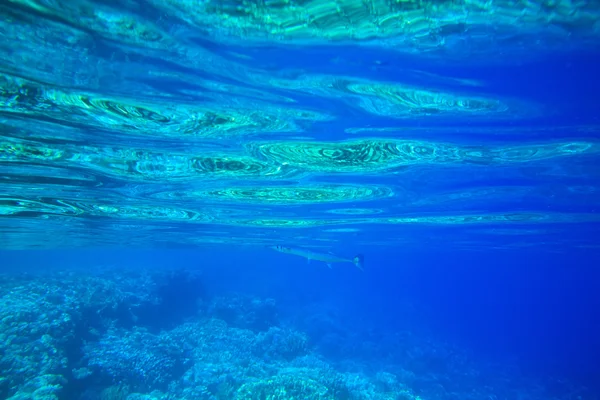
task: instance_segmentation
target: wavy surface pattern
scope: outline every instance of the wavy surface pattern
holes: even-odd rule
[[[4,249],[110,246],[171,247],[228,244],[258,246],[292,242],[304,246],[429,246],[432,240],[470,249],[515,248],[552,244],[555,248],[592,247],[599,229],[600,179],[600,131],[593,99],[578,97],[557,71],[545,73],[549,58],[589,52],[600,45],[599,3],[570,0],[319,1],[191,0],[98,1],[14,0],[0,3],[0,247]]]

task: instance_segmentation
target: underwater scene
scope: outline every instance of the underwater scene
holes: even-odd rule
[[[2,0],[0,8],[0,400],[600,400],[600,1],[572,0]]]

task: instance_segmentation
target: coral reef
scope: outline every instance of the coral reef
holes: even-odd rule
[[[247,383],[240,387],[236,394],[235,400],[260,400],[264,399],[281,400],[292,400],[296,399],[317,400],[335,400],[334,396],[328,393],[327,387],[314,380],[302,376],[289,374],[285,375],[275,376],[269,379],[265,379]]]
[[[495,366],[494,374],[505,378],[488,379],[489,385],[477,385],[482,379],[481,369],[464,352],[432,339],[403,332],[382,332],[375,335],[344,319],[334,306],[309,307],[291,314],[280,311],[274,299],[263,299],[235,293],[208,296],[196,271],[183,271],[99,269],[95,273],[76,271],[35,276],[5,276],[0,287],[0,396],[11,400],[273,400],[430,400],[452,398],[471,400],[506,396],[516,390],[529,391],[528,399],[546,399],[546,394],[516,378],[510,367],[502,371]]]
[[[154,388],[166,389],[170,382],[183,374],[185,365],[184,352],[176,341],[167,334],[153,335],[143,328],[135,328],[130,331],[119,329],[111,330],[104,335],[99,341],[88,343],[83,347],[84,357],[89,368],[98,374],[107,376],[111,382],[123,381],[128,382],[143,390]]]
[[[220,296],[213,299],[208,310],[209,314],[226,322],[230,325],[235,327],[251,329],[257,331],[265,330],[277,323],[277,314],[276,303],[274,299],[261,299],[245,295],[237,294],[232,294],[228,296]]]

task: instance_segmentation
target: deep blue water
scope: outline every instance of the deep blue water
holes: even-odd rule
[[[273,2],[149,1],[17,1],[0,4],[0,399],[149,400],[175,399],[506,400],[600,399],[599,226],[600,191],[599,8],[596,3],[546,2]],[[274,251],[269,246],[284,246],[347,259],[334,264]],[[352,266],[352,256],[364,255],[364,272]]]
[[[532,387],[540,384],[544,398],[573,398],[594,399],[598,397],[600,346],[598,339],[600,323],[597,311],[600,301],[597,290],[599,257],[596,251],[580,251],[558,254],[540,250],[500,251],[457,251],[446,245],[431,251],[388,249],[368,253],[368,270],[363,274],[341,269],[331,271],[300,259],[281,259],[265,251],[235,250],[110,251],[104,250],[2,253],[2,259],[18,269],[28,266],[34,275],[43,265],[44,273],[109,265],[126,266],[136,271],[160,269],[202,271],[202,291],[207,291],[210,297],[229,292],[276,299],[281,316],[308,333],[319,352],[334,362],[355,359],[361,360],[368,372],[393,363],[403,364],[411,358],[401,353],[390,337],[407,331],[420,338],[439,341],[450,348],[451,354],[467,354],[464,366],[444,354],[437,361],[423,355],[424,360],[417,373],[452,376],[465,371],[469,363],[474,363],[478,375],[476,379],[462,377],[451,384],[455,391],[479,391],[478,384],[497,393],[500,398],[532,397]],[[336,322],[335,332],[344,334],[338,345],[355,344],[351,351],[329,343],[321,330],[326,328],[310,322],[309,316],[326,311]],[[156,324],[169,324],[172,311],[153,314]],[[417,392],[428,394],[428,389],[415,384]],[[359,349],[365,342],[376,347],[369,350]],[[435,398],[454,398],[449,394],[445,394]]]

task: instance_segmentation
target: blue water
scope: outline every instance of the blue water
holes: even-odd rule
[[[600,9],[595,3],[549,2],[351,2],[126,1],[22,1],[0,3],[0,399],[89,400],[193,399],[560,400],[600,399],[600,328],[598,282],[600,219],[599,37]],[[352,257],[364,255],[364,271],[354,267]],[[292,247],[296,255],[274,251],[271,246]],[[333,254],[346,262],[322,261]],[[322,254],[306,260],[306,250]]]

